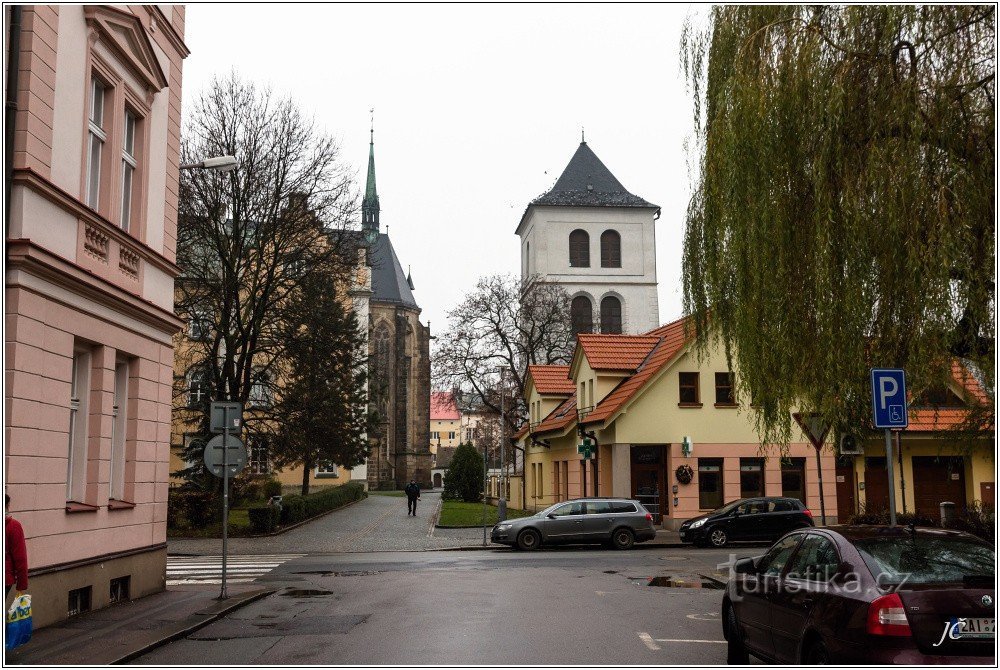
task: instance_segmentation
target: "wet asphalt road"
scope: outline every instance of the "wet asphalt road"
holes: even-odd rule
[[[712,589],[712,578],[723,578],[731,552],[738,557],[761,554],[760,546],[729,550],[649,549],[621,552],[596,548],[560,548],[531,553],[511,551],[445,551],[312,554],[288,560],[255,581],[279,591],[190,635],[135,660],[133,664],[271,664],[724,664],[726,651],[719,620],[722,590]],[[649,586],[649,579],[658,577],[666,586]]]

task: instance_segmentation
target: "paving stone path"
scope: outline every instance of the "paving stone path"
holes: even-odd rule
[[[441,501],[440,491],[423,492],[419,503],[416,517],[407,516],[406,497],[373,495],[346,508],[336,511],[277,536],[254,538],[230,538],[229,553],[236,555],[303,553],[397,551],[417,551],[482,545],[482,529],[438,529],[434,528]],[[212,555],[221,551],[221,539],[169,539],[168,554]]]

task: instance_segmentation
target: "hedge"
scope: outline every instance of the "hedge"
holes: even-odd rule
[[[287,525],[299,522],[367,497],[367,493],[361,483],[351,482],[343,485],[322,490],[305,496],[297,495],[284,496],[281,503],[280,524]]]
[[[251,532],[255,534],[265,534],[273,532],[277,526],[280,519],[280,510],[275,506],[260,506],[247,509]]]

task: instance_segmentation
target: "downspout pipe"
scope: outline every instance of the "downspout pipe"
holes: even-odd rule
[[[5,243],[9,235],[14,154],[14,140],[18,108],[17,99],[19,80],[19,64],[22,10],[22,5],[12,5],[9,29],[8,54],[8,70],[6,80],[6,97],[5,112],[6,116],[5,135],[6,152],[5,157]]]

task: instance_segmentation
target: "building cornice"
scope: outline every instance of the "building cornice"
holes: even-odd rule
[[[101,232],[116,240],[122,246],[136,252],[146,262],[174,278],[178,277],[181,272],[179,266],[172,262],[140,240],[126,233],[122,229],[82,203],[76,198],[30,168],[19,168],[14,170],[13,184],[27,187],[63,209],[90,224],[99,228]]]
[[[146,5],[147,10],[151,12],[158,21],[158,26],[162,26],[164,34],[174,47],[182,58],[186,58],[190,53],[182,38],[173,26],[172,22],[168,19],[162,10],[159,5]]]
[[[7,287],[12,285],[9,276],[10,270],[23,269],[31,274],[47,280],[72,292],[112,309],[132,316],[142,323],[149,325],[166,334],[171,335],[180,330],[186,323],[174,314],[139,296],[128,292],[100,277],[52,253],[30,240],[24,239],[7,239],[7,268],[8,274]],[[78,310],[80,304],[68,305]]]

